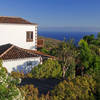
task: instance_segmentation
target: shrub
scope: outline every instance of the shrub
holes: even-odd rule
[[[0,100],[15,100],[16,97],[16,100],[22,100],[23,98],[20,91],[19,90],[16,86],[16,84],[20,83],[18,82],[20,81],[13,78],[9,75],[7,73],[4,67],[3,68],[1,63],[0,65]]]
[[[12,71],[11,74],[11,76],[18,79],[19,78],[24,78],[25,77],[24,74],[25,73],[17,72]]]
[[[32,85],[27,85],[20,87],[20,89],[22,92],[25,98],[25,100],[38,100],[38,89],[37,88],[33,88],[35,87],[31,84]]]
[[[96,83],[95,82],[91,76],[85,76],[81,77],[82,76],[78,77],[70,81],[68,81],[64,80],[64,81],[58,84],[58,86],[56,86],[54,90],[52,90],[51,96],[52,100],[95,100],[95,98],[94,94],[96,93],[95,88]]]
[[[37,66],[32,69],[32,72],[31,72],[34,78],[58,78],[62,77],[62,72],[61,65],[57,62],[59,61],[49,59],[48,60],[43,63],[45,64],[39,65]]]

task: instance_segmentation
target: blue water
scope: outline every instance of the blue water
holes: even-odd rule
[[[49,38],[53,38],[59,40],[64,40],[64,36],[67,40],[72,39],[74,39],[76,45],[80,40],[80,38],[81,40],[84,36],[94,34],[95,38],[97,37],[97,33],[99,32],[48,32],[44,31],[40,31],[37,33],[41,36],[48,37]]]

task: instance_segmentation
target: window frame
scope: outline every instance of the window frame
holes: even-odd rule
[[[33,42],[33,31],[27,31],[26,34],[26,42]]]

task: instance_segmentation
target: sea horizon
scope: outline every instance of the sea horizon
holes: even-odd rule
[[[74,39],[76,45],[84,36],[94,34],[95,38],[97,37],[98,32],[62,32],[64,31],[60,32],[54,31],[55,32],[51,31],[39,31],[38,34],[39,36],[43,36],[47,38],[53,38],[54,39],[63,41],[65,37],[68,41],[70,39]]]

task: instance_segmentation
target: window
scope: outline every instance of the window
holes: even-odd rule
[[[28,31],[27,33],[26,31],[26,41],[28,42],[32,42],[33,40],[33,32],[32,31]]]

